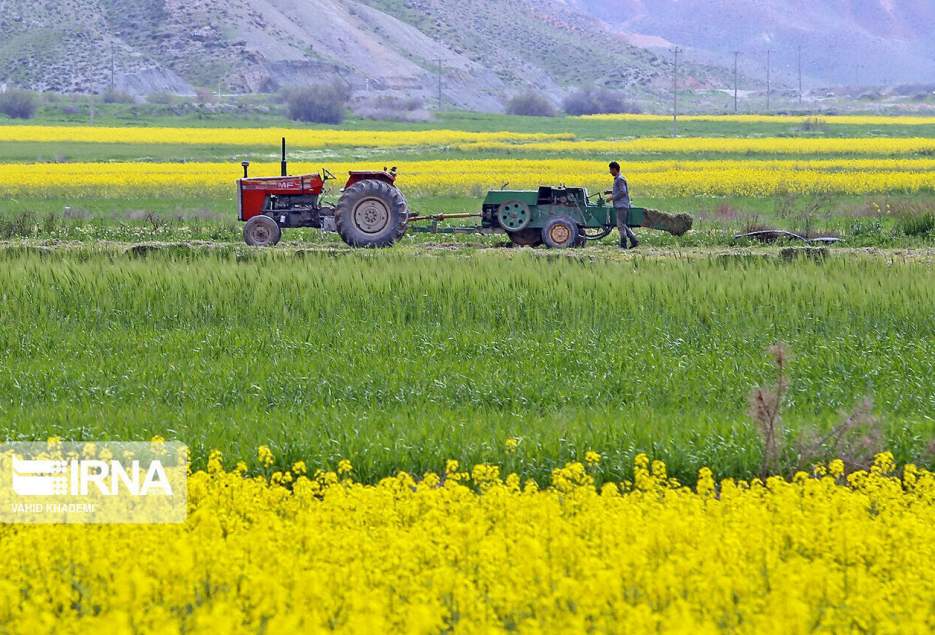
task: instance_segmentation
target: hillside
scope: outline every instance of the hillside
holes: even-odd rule
[[[727,64],[732,58],[729,53],[736,50],[744,52],[749,70],[765,65],[765,50],[774,50],[775,69],[789,77],[795,72],[798,46],[802,46],[803,70],[812,83],[880,85],[899,83],[930,83],[935,75],[935,4],[930,0],[760,0],[566,0],[569,7],[589,14],[628,34],[632,41],[648,45],[666,45],[673,43],[694,49],[699,57]]]
[[[418,95],[433,103],[436,97],[440,62],[445,105],[481,110],[500,110],[504,96],[530,86],[541,89],[557,100],[571,86],[599,84],[644,95],[666,90],[670,70],[668,58],[630,44],[626,37],[556,0],[504,0],[494,3],[477,0],[209,0],[196,3],[164,0],[10,0],[0,3],[0,83],[61,92],[103,92],[111,86],[137,95],[162,91],[191,93],[197,86],[229,92],[273,91],[282,87],[345,80],[358,95],[393,94]],[[717,81],[717,73],[699,66],[687,69],[690,80],[701,86]]]

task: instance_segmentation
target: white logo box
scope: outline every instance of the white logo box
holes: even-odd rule
[[[187,482],[190,455],[186,445],[174,442],[71,442],[53,441],[40,443],[17,442],[0,444],[0,523],[66,524],[170,524],[184,522],[187,515]]]

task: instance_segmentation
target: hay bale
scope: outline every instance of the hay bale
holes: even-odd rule
[[[675,215],[663,212],[653,209],[645,209],[643,227],[664,231],[676,236],[681,236],[688,232],[692,227],[693,223],[693,218],[689,215],[684,213]]]
[[[825,247],[790,247],[780,250],[780,256],[783,260],[790,261],[798,259],[809,259],[817,261],[823,261],[830,253],[829,249]]]
[[[754,265],[765,262],[770,257],[766,254],[742,253],[727,253],[723,254],[719,254],[715,256],[715,262],[726,267],[731,266],[743,266]]]
[[[173,256],[178,255],[189,255],[195,252],[191,244],[184,243],[170,243],[148,242],[135,244],[129,247],[126,252],[130,256],[140,258],[156,254]]]

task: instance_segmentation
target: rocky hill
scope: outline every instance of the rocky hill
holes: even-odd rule
[[[813,83],[837,85],[883,85],[899,83],[916,84],[931,83],[935,76],[935,3],[931,0],[709,0],[565,0],[568,7],[589,14],[630,35],[631,41],[650,46],[668,46],[673,43],[694,49],[695,56],[723,63],[732,63],[731,51],[742,51],[750,71],[764,65],[766,49],[773,51],[776,70],[790,77],[796,69],[798,46],[802,47],[803,71]]]
[[[505,95],[533,86],[557,98],[575,85],[603,85],[644,95],[667,90],[671,71],[668,58],[631,44],[625,36],[558,0],[199,0],[0,0],[0,83],[59,92],[102,92],[111,87],[137,95],[155,92],[191,93],[198,87],[229,92],[273,91],[283,87],[334,81],[346,82],[358,95],[401,94],[421,96],[431,103],[436,99],[440,66],[444,105],[481,110],[500,110]],[[718,82],[718,70],[696,65],[687,69],[688,78],[699,86]]]

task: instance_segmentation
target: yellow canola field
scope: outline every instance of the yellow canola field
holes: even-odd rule
[[[935,474],[909,465],[897,472],[890,454],[880,454],[871,470],[844,475],[840,460],[791,480],[715,481],[709,469],[702,469],[694,490],[667,478],[665,465],[637,456],[634,481],[594,486],[593,476],[600,468],[600,455],[589,452],[586,461],[553,471],[551,486],[542,489],[487,464],[467,472],[450,460],[444,474],[416,478],[404,473],[371,486],[353,482],[351,465],[343,460],[336,471],[307,476],[300,461],[288,472],[246,479],[241,470],[224,471],[215,452],[206,471],[189,477],[189,520],[182,526],[0,526],[0,618],[7,633],[267,633],[495,633],[513,631],[528,633],[640,632],[792,634],[818,632],[931,633],[935,628]],[[270,449],[262,447],[260,462],[272,464]]]
[[[733,137],[661,137],[623,138],[616,140],[579,140],[571,133],[472,132],[453,130],[381,131],[365,130],[242,128],[168,128],[0,125],[0,142],[159,144],[186,144],[277,147],[281,137],[286,136],[291,147],[310,149],[349,147],[390,148],[451,147],[463,151],[577,152],[594,154],[635,153],[690,153],[884,155],[935,154],[935,137],[861,137],[857,138]]]
[[[804,138],[782,137],[745,138],[697,137],[646,137],[614,140],[502,141],[482,141],[457,144],[457,149],[466,152],[495,151],[577,153],[586,153],[596,156],[613,156],[625,158],[627,153],[649,154],[656,153],[675,154],[679,153],[692,154],[704,153],[719,154],[766,154],[819,155],[827,154],[844,155],[910,155],[914,154],[935,155],[935,137],[889,138]]]
[[[442,145],[471,142],[516,141],[520,142],[568,139],[575,138],[570,134],[521,133],[511,132],[470,132],[454,130],[391,131],[315,129],[251,128],[165,128],[6,125],[0,127],[0,142],[72,142],[95,143],[146,144],[248,145],[277,147],[284,135],[291,147],[314,148],[346,146],[379,147]]]
[[[935,191],[935,160],[841,160],[807,161],[668,161],[623,163],[623,167],[635,196],[769,196],[779,192],[864,194],[868,193]],[[141,195],[170,198],[195,196],[202,194],[234,197],[235,183],[240,174],[240,166],[226,163],[47,163],[39,164],[0,164],[0,194],[10,197],[132,198]],[[477,197],[508,182],[508,188],[528,188],[546,184],[589,187],[593,192],[606,187],[609,181],[604,162],[562,159],[542,160],[505,160],[400,161],[399,188],[411,195],[457,195]],[[350,169],[383,168],[365,163],[330,163],[326,166],[294,163],[291,167],[296,174],[314,172],[326,167],[341,177]],[[278,174],[279,164],[256,164],[250,169],[255,176]],[[340,186],[331,184],[332,192]]]
[[[883,126],[890,125],[935,125],[935,117],[917,116],[910,115],[900,116],[858,115],[804,115],[680,115],[677,120],[688,122],[695,121],[733,123],[763,123],[800,124],[807,120],[817,119],[826,124],[837,125]],[[672,115],[630,114],[597,114],[595,115],[583,115],[575,118],[584,120],[650,122],[664,123],[672,121]]]

